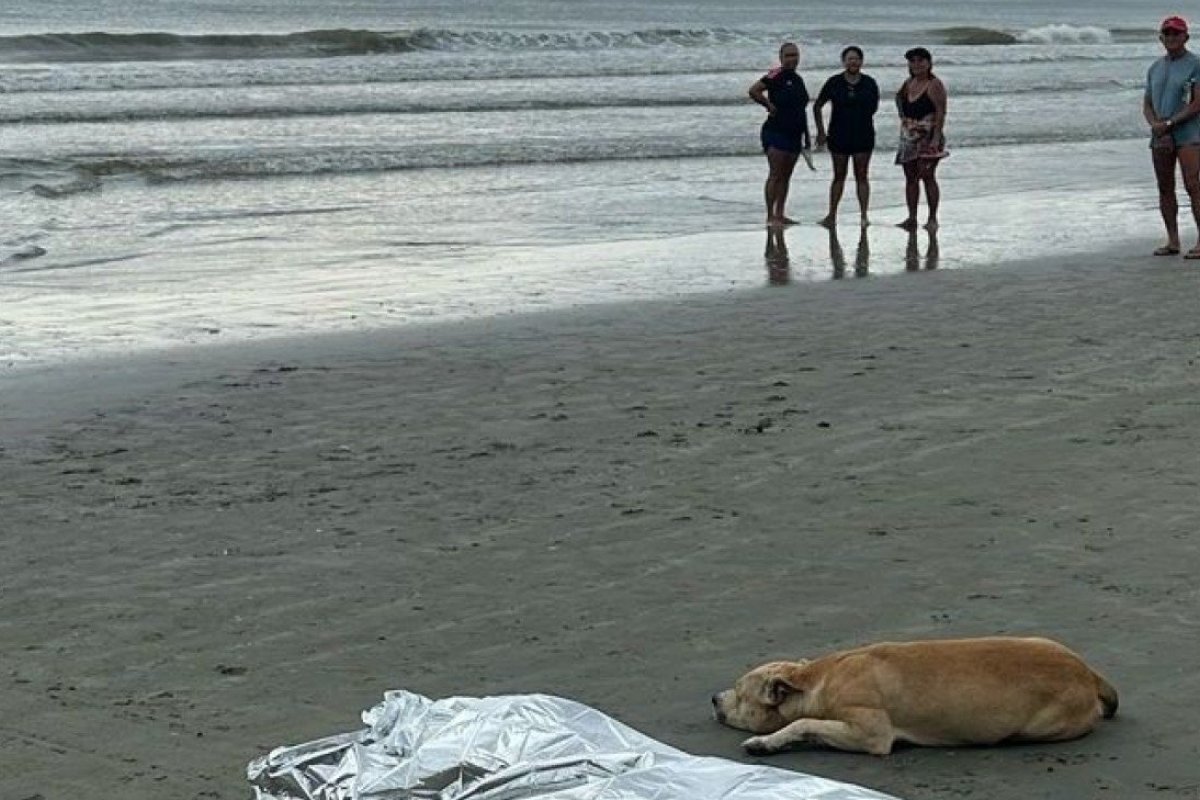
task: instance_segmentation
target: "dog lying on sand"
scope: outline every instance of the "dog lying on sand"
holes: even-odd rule
[[[1011,741],[1057,741],[1078,738],[1092,731],[1101,719],[1114,717],[1119,703],[1116,690],[1069,648],[1045,638],[990,637],[875,644],[798,662],[773,662],[758,667],[741,677],[733,688],[712,696],[715,718],[726,725],[758,734],[742,743],[748,752],[760,755],[778,752],[796,742],[814,742],[844,750],[887,755],[897,741],[927,746],[987,745]]]

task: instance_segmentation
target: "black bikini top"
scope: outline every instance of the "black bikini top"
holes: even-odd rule
[[[902,117],[920,120],[934,113],[937,109],[929,96],[928,86],[916,100],[909,101],[907,83],[901,90],[900,106]]]

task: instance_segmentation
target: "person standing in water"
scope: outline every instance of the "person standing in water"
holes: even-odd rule
[[[820,91],[813,107],[813,114],[817,132],[817,147],[827,145],[831,155],[834,171],[829,194],[829,212],[819,223],[827,227],[835,226],[837,212],[844,189],[849,163],[853,161],[861,227],[869,225],[868,211],[870,194],[869,167],[875,143],[873,119],[879,104],[879,90],[875,81],[861,71],[864,59],[863,51],[856,45],[842,50],[841,59],[844,71],[829,78]],[[831,104],[830,129],[826,135],[822,110],[826,103]]]
[[[809,148],[810,142],[806,116],[809,96],[804,82],[797,72],[800,52],[796,44],[789,42],[782,45],[779,51],[780,65],[755,82],[749,89],[749,97],[767,110],[767,117],[762,126],[760,136],[762,146],[768,161],[769,171],[764,190],[768,225],[776,226],[795,224],[784,212],[793,171],[801,153]]]
[[[900,141],[895,163],[903,167],[906,182],[905,191],[908,217],[898,226],[910,231],[918,227],[917,210],[921,185],[924,185],[929,217],[925,226],[930,231],[937,230],[940,190],[936,177],[936,170],[940,160],[948,155],[945,146],[944,127],[947,111],[948,94],[945,85],[932,73],[932,56],[926,48],[918,47],[905,52],[909,75],[895,95],[901,126]]]
[[[1186,45],[1189,38],[1187,22],[1177,15],[1165,19],[1160,26],[1160,40],[1167,53],[1152,64],[1148,72],[1143,103],[1143,115],[1150,128],[1150,146],[1159,195],[1159,207],[1167,233],[1167,243],[1154,251],[1155,255],[1175,255],[1181,252],[1175,180],[1176,164],[1182,175],[1196,225],[1200,231],[1200,104],[1196,85],[1200,78],[1200,58],[1188,51]],[[1191,259],[1200,259],[1200,240],[1184,257]]]

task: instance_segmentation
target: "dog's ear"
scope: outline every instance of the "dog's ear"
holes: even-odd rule
[[[785,670],[773,670],[765,676],[760,688],[760,702],[767,706],[773,707],[781,705],[790,695],[802,691],[801,687],[795,677]]]
[[[762,695],[760,698],[764,705],[772,707],[778,706],[782,704],[792,690],[792,687],[781,676],[771,676],[765,681],[762,688]]]

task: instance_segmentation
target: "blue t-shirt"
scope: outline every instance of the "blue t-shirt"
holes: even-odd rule
[[[1191,102],[1193,86],[1200,82],[1200,58],[1190,52],[1186,52],[1174,60],[1165,55],[1153,63],[1148,71],[1145,96],[1157,116],[1164,120],[1181,111]],[[1196,117],[1172,127],[1171,132],[1176,145],[1200,143],[1200,117]]]

